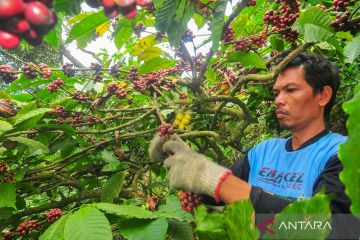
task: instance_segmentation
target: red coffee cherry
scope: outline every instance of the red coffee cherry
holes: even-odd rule
[[[24,11],[24,2],[21,0],[0,0],[0,18],[5,18],[14,16],[20,14]]]
[[[11,49],[9,48],[14,48],[18,46],[20,42],[20,38],[17,36],[11,33],[6,31],[0,30],[0,46],[4,48]]]

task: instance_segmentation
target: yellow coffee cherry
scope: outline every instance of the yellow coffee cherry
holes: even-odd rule
[[[179,126],[177,125],[181,124],[181,121],[177,119],[175,119],[175,121],[173,123],[174,126]]]
[[[180,113],[176,115],[176,120],[182,121],[181,120],[183,119],[184,115],[185,114],[180,114]]]
[[[182,124],[187,125],[190,123],[190,119],[185,117],[184,117],[181,122]]]
[[[185,124],[181,122],[178,126],[179,129],[182,130],[185,128]]]

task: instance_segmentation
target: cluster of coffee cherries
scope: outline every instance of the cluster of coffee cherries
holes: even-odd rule
[[[128,93],[125,88],[126,86],[127,85],[123,82],[120,83],[112,82],[107,85],[108,91],[110,93],[114,94],[117,98],[122,99],[127,98],[125,97],[129,94]]]
[[[184,92],[182,94],[181,92],[179,98],[182,99],[187,99],[188,97],[188,93]]]
[[[101,64],[97,63],[91,63],[90,69],[91,69],[95,71],[94,82],[98,82],[102,80],[103,78],[102,68]]]
[[[69,63],[66,63],[62,65],[62,68],[65,76],[70,77],[74,77],[75,75],[75,70],[73,68],[73,64]]]
[[[109,18],[113,18],[121,14],[127,18],[135,18],[137,14],[137,5],[145,7],[152,2],[150,1],[152,0],[86,0],[86,2],[90,7],[97,8],[101,6],[101,4],[104,8],[104,12]]]
[[[12,66],[6,65],[0,65],[0,81],[2,81],[6,83],[10,83],[18,78],[17,74],[14,70]]]
[[[39,66],[40,71],[43,78],[50,78],[52,74],[52,71],[48,68],[46,64],[42,63],[40,63]]]
[[[193,212],[194,208],[196,208],[201,202],[201,196],[190,191],[179,191],[177,195],[181,202],[181,206],[182,210],[189,212]]]
[[[347,9],[347,7],[352,6],[355,4],[355,1],[349,0],[333,0],[333,6],[332,10],[334,11],[341,12],[345,12]]]
[[[13,172],[12,174],[9,170],[9,165],[6,163],[0,163],[0,183],[7,182],[12,182],[13,178],[12,180]]]
[[[39,231],[41,227],[40,222],[39,224],[38,220],[29,220],[19,224],[15,231],[11,232],[11,231],[6,232],[4,235],[4,239],[19,239],[17,238],[23,236],[27,235],[27,234],[35,231]]]
[[[228,27],[225,32],[224,35],[224,40],[223,38],[224,43],[230,42],[234,41],[234,31],[232,27]]]
[[[120,75],[120,70],[121,64],[118,62],[116,63],[110,67],[110,75],[114,77],[114,78],[118,78]]]
[[[24,75],[25,75],[27,79],[33,79],[37,77],[38,75],[38,69],[36,65],[34,63],[30,62],[29,63],[25,63],[21,68],[22,71]]]
[[[81,103],[89,101],[89,98],[87,94],[85,93],[83,93],[79,91],[75,90],[72,94],[72,98],[75,100],[79,103]]]
[[[182,41],[187,42],[192,42],[194,37],[192,30],[188,29],[186,29],[182,37],[181,38]]]
[[[9,167],[10,166],[6,163],[0,163],[0,174],[7,171]]]
[[[140,23],[137,23],[134,29],[134,32],[136,36],[140,38],[141,36],[141,34],[146,28],[143,23],[139,22]]]
[[[169,137],[174,134],[174,129],[173,125],[166,123],[162,124],[158,127],[158,130],[160,137]]]
[[[346,12],[342,14],[338,14],[337,13],[336,18],[331,24],[331,26],[337,31],[349,31],[353,34],[356,34],[360,29],[360,22],[354,23],[355,24],[350,24],[349,21],[351,14],[348,10],[347,12]]]
[[[238,39],[234,44],[234,48],[238,51],[248,51],[252,49],[256,49],[264,46],[264,41],[265,41],[267,37],[267,32],[265,28],[260,35],[254,35],[250,36],[250,38],[241,37],[241,35]]]
[[[62,215],[63,214],[61,210],[57,208],[53,209],[49,212],[47,214],[47,221],[51,223],[52,223],[58,220]]]
[[[6,48],[14,48],[18,46],[23,37],[30,45],[37,45],[41,43],[44,35],[45,35],[56,25],[57,21],[56,13],[51,9],[53,0],[43,0],[39,1],[33,0],[1,0],[0,5],[0,46]]]
[[[263,18],[264,22],[273,26],[272,29],[274,31],[278,31],[282,30],[282,35],[286,40],[291,42],[295,41],[298,35],[295,34],[295,30],[288,29],[296,20],[299,16],[300,6],[301,3],[297,0],[276,0],[275,2],[281,5],[278,12],[273,9],[271,9],[264,14]]]
[[[181,130],[183,129],[190,123],[191,119],[191,115],[190,113],[186,113],[184,114],[181,113],[177,114],[175,119],[173,123],[173,127],[174,126]]]
[[[48,85],[48,90],[52,93],[56,92],[64,83],[62,79],[58,78],[57,79],[53,81],[53,82]]]

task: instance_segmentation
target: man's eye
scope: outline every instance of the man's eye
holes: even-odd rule
[[[296,91],[296,89],[292,88],[287,89],[288,92],[292,92]]]

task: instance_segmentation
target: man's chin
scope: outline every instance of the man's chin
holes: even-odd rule
[[[279,120],[280,128],[281,128],[285,130],[292,130],[293,128],[293,126],[280,121]]]

